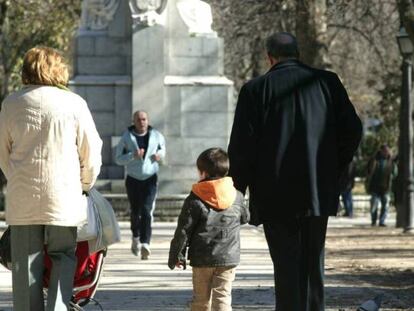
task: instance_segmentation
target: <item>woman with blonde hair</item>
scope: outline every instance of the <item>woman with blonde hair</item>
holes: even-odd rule
[[[102,143],[87,105],[81,97],[69,91],[66,87],[69,75],[68,68],[62,55],[55,50],[47,47],[36,47],[29,50],[24,57],[22,72],[23,88],[7,97],[2,104],[0,115],[0,167],[7,178],[6,221],[11,227],[13,301],[15,311],[44,310],[43,292],[44,244],[52,261],[52,268],[47,298],[46,310],[67,310],[72,294],[73,279],[76,266],[76,248],[77,226],[86,219],[87,204],[82,192],[88,190],[93,186],[100,169]]]

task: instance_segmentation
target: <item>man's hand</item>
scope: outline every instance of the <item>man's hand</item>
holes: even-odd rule
[[[156,153],[155,155],[154,153],[151,157],[152,161],[160,162],[159,161],[161,160],[161,156],[160,155]]]
[[[141,148],[139,149],[137,149],[134,155],[135,158],[138,159],[142,159],[144,155],[145,151],[145,149]]]
[[[184,261],[178,261],[175,266],[177,266],[175,267],[183,270],[187,269],[186,268],[186,262]]]

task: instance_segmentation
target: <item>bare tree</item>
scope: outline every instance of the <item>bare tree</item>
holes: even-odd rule
[[[301,57],[304,62],[310,65],[321,68],[325,68],[330,66],[330,62],[328,60],[328,50],[327,41],[328,37],[327,20],[327,7],[326,0],[296,0],[296,27],[295,27],[297,39],[300,44]]]
[[[284,1],[256,1],[250,0],[246,1],[232,0],[210,0],[213,10],[214,26],[219,33],[224,39],[225,43],[225,67],[226,73],[235,83],[235,88],[236,92],[246,80],[263,73],[267,67],[263,42],[265,38],[277,30],[283,31],[287,31],[294,28],[295,18],[293,13],[295,6],[295,2],[290,0]]]
[[[46,45],[63,50],[65,53],[70,50],[72,38],[77,25],[80,14],[80,0],[43,1],[41,0],[0,0],[0,102],[12,90],[20,87],[20,68],[23,55],[30,48],[36,45]]]
[[[328,21],[329,43],[328,48],[333,68],[339,73],[349,90],[352,98],[362,116],[370,115],[380,118],[381,114],[379,103],[382,97],[380,90],[384,89],[388,83],[393,83],[389,80],[389,76],[396,77],[399,70],[399,55],[395,38],[395,34],[399,23],[398,9],[395,2],[386,0],[372,0],[360,1],[339,0],[330,2],[328,6]]]
[[[338,73],[350,92],[351,97],[362,116],[370,114],[382,115],[378,105],[382,97],[381,90],[385,88],[390,76],[398,72],[399,57],[395,41],[395,33],[399,23],[397,5],[394,0],[299,0],[264,1],[211,0],[216,29],[225,41],[225,64],[226,74],[235,81],[236,92],[245,81],[266,71],[268,66],[266,63],[263,42],[269,34],[279,31],[287,31],[295,33],[300,44],[301,58],[307,64],[324,68],[331,68]]]

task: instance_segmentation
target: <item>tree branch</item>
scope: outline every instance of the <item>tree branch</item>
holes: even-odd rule
[[[369,43],[372,47],[379,58],[381,63],[381,65],[385,66],[385,62],[383,57],[381,53],[377,47],[374,41],[364,32],[357,28],[353,26],[342,25],[338,24],[328,24],[328,28],[337,28],[351,30],[356,33],[357,33]]]

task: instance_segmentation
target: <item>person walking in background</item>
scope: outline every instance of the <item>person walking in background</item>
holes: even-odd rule
[[[278,33],[269,37],[266,42],[267,53],[271,68],[267,73],[246,83],[240,90],[229,146],[230,170],[229,175],[233,178],[235,187],[243,193],[249,188],[251,224],[258,225],[263,223],[264,231],[274,266],[275,278],[276,311],[324,311],[324,248],[328,216],[336,216],[339,202],[339,177],[351,161],[360,142],[362,130],[361,122],[339,78],[332,72],[312,68],[298,61],[299,53],[296,37],[288,33]]]
[[[22,72],[23,89],[8,96],[2,104],[0,115],[0,166],[7,180],[6,211],[6,221],[11,227],[11,237],[13,305],[15,311],[44,310],[43,285],[44,261],[44,244],[52,262],[52,266],[47,295],[47,310],[67,310],[72,294],[73,281],[77,260],[75,255],[77,232],[77,226],[86,221],[87,215],[87,199],[81,192],[90,190],[99,174],[101,163],[101,148],[102,144],[86,102],[79,96],[66,89],[69,75],[67,66],[61,54],[55,50],[47,47],[36,47],[29,50],[24,57]]]
[[[340,179],[340,193],[345,211],[343,215],[343,216],[352,218],[353,216],[353,203],[352,190],[355,184],[355,174],[356,170],[355,166],[355,162],[353,159],[346,169]]]
[[[378,209],[380,203],[381,205],[381,210],[379,216],[379,226],[386,226],[385,222],[387,216],[392,182],[397,173],[397,169],[394,160],[393,160],[390,148],[386,145],[382,145],[379,149],[374,157],[369,161],[367,169],[367,178],[366,176],[367,191],[371,196],[370,204],[371,222],[372,227],[376,225],[378,217]]]
[[[130,205],[130,226],[132,233],[132,239],[131,250],[134,255],[138,257],[141,252],[141,259],[146,260],[150,255],[150,245],[152,230],[152,221],[158,182],[157,174],[159,170],[159,163],[164,159],[166,151],[164,136],[158,131],[149,125],[148,114],[144,111],[137,110],[133,116],[133,125],[128,128],[123,134],[116,148],[115,157],[115,162],[119,165],[125,165],[127,178],[125,182],[127,194]]]
[[[186,267],[185,255],[187,246],[189,247],[188,254],[193,274],[193,301],[191,307],[191,311],[231,311],[231,297],[232,283],[235,278],[235,268],[240,262],[240,225],[247,223],[249,219],[249,212],[244,202],[244,196],[234,188],[232,179],[226,176],[228,172],[229,164],[227,153],[219,148],[211,148],[202,152],[197,159],[197,166],[200,178],[199,182],[193,185],[190,195],[186,198],[180,214],[174,236],[171,242],[168,264],[171,270],[177,267]]]

